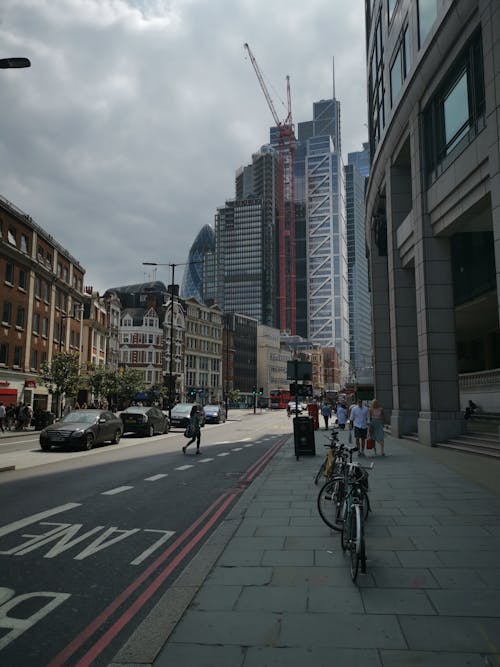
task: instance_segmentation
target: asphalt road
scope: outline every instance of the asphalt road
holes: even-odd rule
[[[185,441],[180,430],[152,438],[123,438],[119,445],[102,447],[89,452],[39,452],[36,435],[19,436],[16,443],[0,442],[0,462],[17,456],[22,468],[0,474],[0,664],[15,667],[105,666],[183,570],[254,477],[260,473],[291,427],[282,413],[244,414],[221,425],[207,425],[202,431],[202,454],[196,457],[194,444],[185,456],[180,450]]]

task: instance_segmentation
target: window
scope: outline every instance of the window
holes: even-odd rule
[[[40,322],[40,314],[35,312],[33,316],[33,334],[37,335],[39,334]]]
[[[14,229],[10,228],[9,227],[7,235],[8,243],[16,247],[17,247],[16,235],[16,231]]]
[[[34,291],[35,295],[36,298],[40,299],[41,295],[41,280],[39,276],[35,276],[35,287]]]
[[[2,321],[3,324],[9,324],[11,323],[12,311],[12,304],[8,302],[4,302],[3,306]]]
[[[19,306],[17,309],[16,316],[16,327],[20,328],[24,328],[24,323],[25,311],[24,307]]]
[[[4,343],[0,344],[0,364],[4,365],[8,365],[8,361],[9,347],[7,343]]]
[[[19,288],[23,290],[26,290],[27,279],[27,275],[25,270],[20,268],[19,273]]]
[[[44,317],[43,319],[42,317],[42,336],[46,338],[48,335],[48,318]]]
[[[50,303],[50,286],[48,282],[44,280],[43,285],[43,298],[46,303]]]
[[[20,249],[24,254],[28,254],[28,237],[22,233],[20,241]]]
[[[38,351],[36,350],[32,350],[31,355],[31,369],[33,370],[37,370],[38,368]]]
[[[419,48],[421,47],[431,30],[437,16],[437,0],[418,0],[418,19],[419,41]]]
[[[396,48],[395,53],[390,69],[391,99],[391,108],[394,104],[394,102],[398,95],[409,70],[410,63],[409,42],[409,33],[407,25],[401,33],[398,44]]]
[[[22,347],[20,346],[15,346],[14,351],[13,367],[19,367],[21,366],[22,358]]]
[[[11,284],[11,286],[14,282],[14,264],[10,262],[6,262],[5,278],[5,282]]]
[[[425,110],[423,115],[425,146],[426,165],[429,178],[434,179],[448,166],[453,157],[455,151],[459,146],[466,147],[484,127],[485,98],[481,33],[477,32],[461,54],[440,86]]]

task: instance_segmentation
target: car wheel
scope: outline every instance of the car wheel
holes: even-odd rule
[[[164,431],[163,432],[164,434],[168,434],[170,429],[170,427],[168,423],[165,423]]]
[[[155,435],[154,429],[154,425],[151,424],[149,427],[148,433],[149,437],[151,437]]]
[[[51,449],[51,445],[47,443],[40,443],[40,448],[44,451],[50,451]]]
[[[111,444],[117,444],[120,442],[121,436],[122,435],[120,429],[117,429],[113,438],[111,441]]]
[[[89,432],[89,433],[86,434],[84,443],[82,449],[88,451],[92,449],[94,445],[94,438],[93,434]]]

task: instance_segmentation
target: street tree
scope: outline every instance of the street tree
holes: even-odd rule
[[[61,416],[62,400],[63,395],[67,399],[76,396],[80,382],[80,372],[79,357],[77,353],[62,352],[55,355],[50,362],[45,361],[41,365],[40,373],[42,382],[57,398],[57,415]]]
[[[129,404],[137,393],[139,393],[143,391],[145,387],[144,377],[142,372],[136,369],[130,368],[125,368],[117,374],[117,383],[116,392],[119,402]]]

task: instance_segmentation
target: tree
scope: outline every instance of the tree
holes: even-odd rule
[[[142,391],[145,386],[143,374],[141,371],[131,368],[124,368],[123,371],[117,374],[117,391],[116,391],[118,399],[122,402],[130,402],[136,394]]]
[[[77,353],[70,353],[64,352],[55,355],[50,362],[42,362],[40,371],[42,382],[50,390],[57,395],[58,407],[58,417],[61,413],[62,401],[62,396],[72,397],[76,395],[80,382],[80,374],[79,357]]]
[[[112,396],[117,395],[118,379],[118,372],[102,365],[88,364],[85,379],[95,399],[99,401],[103,399],[107,400],[108,404],[112,403]]]

